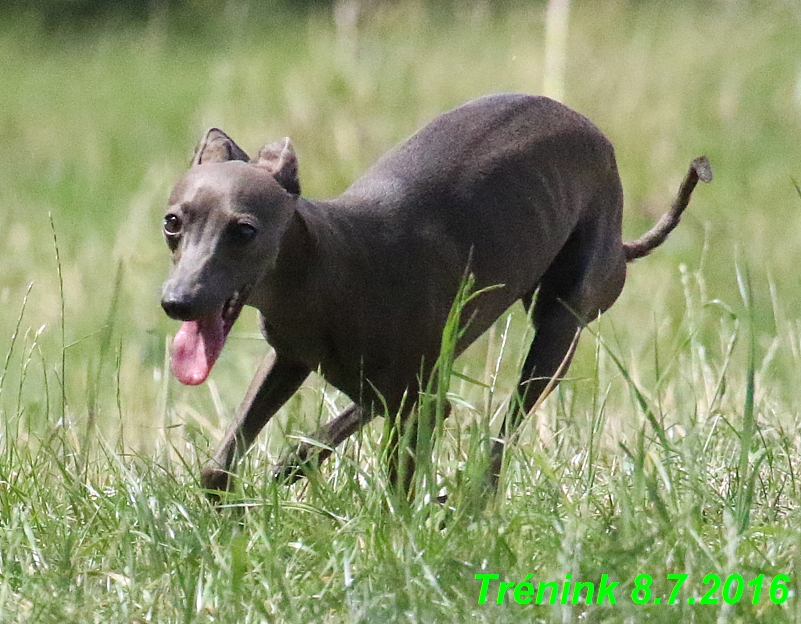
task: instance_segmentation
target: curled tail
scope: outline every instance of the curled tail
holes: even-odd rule
[[[648,254],[662,243],[673,229],[678,225],[682,213],[689,203],[693,191],[699,180],[709,183],[712,179],[712,171],[708,160],[704,155],[693,160],[676,197],[671,206],[670,210],[663,215],[654,227],[637,240],[624,242],[623,247],[627,263]]]

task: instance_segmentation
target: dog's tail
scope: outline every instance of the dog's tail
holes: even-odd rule
[[[647,255],[664,241],[672,230],[678,225],[682,214],[689,202],[693,191],[699,180],[709,183],[712,179],[712,171],[708,160],[704,155],[693,160],[669,211],[663,215],[654,227],[637,240],[623,242],[623,248],[625,253],[626,261],[629,262]]]

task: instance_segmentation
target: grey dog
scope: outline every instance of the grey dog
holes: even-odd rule
[[[491,481],[497,482],[505,443],[524,415],[553,387],[569,365],[580,329],[614,304],[625,282],[627,262],[645,255],[662,243],[677,223],[698,180],[711,180],[711,171],[705,157],[694,160],[673,205],[654,228],[633,243],[621,239],[623,195],[612,145],[587,118],[546,97],[506,94],[479,98],[440,116],[381,159],[337,199],[315,202],[301,197],[296,154],[289,139],[265,146],[253,160],[220,129],[209,130],[197,148],[191,167],[171,193],[163,231],[173,255],[173,269],[163,288],[162,307],[171,318],[184,321],[172,344],[172,371],[183,384],[204,382],[244,304],[259,309],[264,336],[274,349],[258,370],[234,422],[202,476],[202,486],[213,492],[232,488],[234,466],[270,418],[293,395],[311,372],[319,369],[326,380],[355,402],[315,434],[316,442],[298,445],[277,468],[275,474],[296,475],[299,463],[314,457],[319,460],[378,413],[399,416],[400,429],[417,426],[417,419],[408,419],[423,380],[439,355],[443,329],[463,279],[470,274],[476,290],[487,289],[468,303],[462,317],[467,320],[455,351],[459,354],[517,300],[524,302],[536,331],[521,373],[518,394],[492,447]],[[389,445],[391,479],[407,488],[413,469],[413,451],[397,442],[404,433],[394,426]]]

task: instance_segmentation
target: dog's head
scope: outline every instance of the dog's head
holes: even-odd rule
[[[193,385],[204,382],[221,351],[226,338],[254,286],[275,266],[282,238],[295,214],[295,206],[300,193],[296,155],[289,139],[265,146],[254,161],[222,131],[211,128],[198,146],[190,169],[173,189],[163,224],[165,239],[173,254],[173,269],[163,287],[161,305],[169,317],[184,321],[173,342],[171,357],[172,371],[182,383]]]

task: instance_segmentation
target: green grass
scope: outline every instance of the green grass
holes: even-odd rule
[[[483,92],[542,90],[545,5],[517,3],[499,11],[484,3],[460,3],[438,13],[421,2],[379,4],[362,15],[355,34],[335,28],[329,10],[275,16],[240,4],[183,15],[154,13],[149,21],[49,30],[30,15],[4,14],[0,27],[0,255],[0,622],[128,622],[621,621],[776,622],[801,620],[798,571],[801,565],[798,380],[801,374],[801,296],[795,269],[801,261],[801,142],[801,13],[793,2],[572,3],[566,53],[565,102],[591,118],[614,142],[626,193],[625,235],[635,238],[667,207],[691,159],[705,152],[716,174],[712,185],[699,187],[680,227],[657,253],[630,266],[626,289],[612,310],[585,332],[567,379],[526,424],[519,444],[508,454],[501,493],[485,510],[475,490],[489,428],[496,431],[531,334],[521,309],[515,308],[456,363],[448,394],[455,411],[432,446],[436,459],[412,506],[398,505],[387,485],[380,420],[347,444],[311,479],[287,488],[270,481],[266,468],[293,436],[311,431],[348,402],[318,379],[311,379],[270,426],[244,464],[240,489],[221,513],[210,508],[197,488],[198,469],[227,424],[267,346],[256,335],[255,314],[245,313],[206,386],[187,390],[171,379],[164,358],[168,338],[176,329],[157,304],[169,257],[158,230],[167,194],[206,127],[220,125],[248,150],[289,134],[298,150],[304,194],[322,198],[339,192],[380,154],[440,112]],[[499,581],[599,580],[603,573],[619,583],[615,606],[517,605],[511,593],[497,606],[494,582],[486,605],[477,605],[483,572],[499,574]],[[709,573],[767,579],[758,605],[748,590],[736,605],[687,605]],[[671,590],[667,574],[690,574],[679,605],[634,605],[629,596],[639,574],[650,574],[664,603]],[[777,574],[789,574],[792,595],[782,606],[771,603],[767,586]],[[426,499],[441,487],[452,495],[447,509]],[[444,390],[432,388],[433,410]]]

